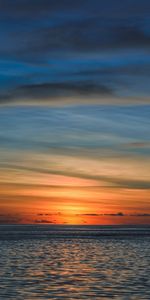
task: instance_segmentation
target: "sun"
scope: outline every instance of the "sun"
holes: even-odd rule
[[[84,222],[82,216],[82,214],[84,210],[85,209],[81,206],[73,204],[63,204],[63,206],[61,208],[61,214],[59,216],[59,223],[73,225],[83,224]]]

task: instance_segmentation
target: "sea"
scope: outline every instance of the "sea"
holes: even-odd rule
[[[64,300],[83,299],[90,300],[94,299],[143,300],[150,300],[150,226],[96,226],[42,225],[0,225],[0,299],[26,300],[39,299],[59,299]]]

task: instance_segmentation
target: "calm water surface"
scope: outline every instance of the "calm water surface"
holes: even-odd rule
[[[35,239],[31,235],[27,238],[21,238],[14,234],[13,238],[8,238],[7,231],[6,238],[0,239],[0,299],[16,299],[20,300],[29,299],[29,300],[36,299],[81,299],[135,299],[139,300],[144,299],[150,299],[150,237],[129,237],[120,236],[118,239],[112,236],[108,238],[104,237],[102,238],[98,237],[94,238],[82,237],[75,238],[70,236],[60,238],[54,237],[48,238],[47,235],[44,239],[40,237]],[[7,229],[1,227],[0,232],[0,237]],[[17,232],[22,229],[12,229]]]

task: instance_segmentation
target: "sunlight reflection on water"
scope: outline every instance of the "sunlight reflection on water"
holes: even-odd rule
[[[83,299],[134,299],[138,300],[143,299],[150,299],[150,267],[149,263],[150,259],[150,238],[124,239],[116,240],[118,239],[65,239],[36,239],[0,241],[0,299],[17,299],[21,300],[26,299]]]

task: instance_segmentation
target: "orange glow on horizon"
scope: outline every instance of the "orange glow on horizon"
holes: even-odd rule
[[[86,225],[91,224],[95,225],[122,224],[150,224],[150,216],[142,217],[142,214],[146,213],[150,213],[149,190],[130,189],[101,187],[97,186],[93,187],[85,186],[84,187],[80,186],[40,186],[16,184],[4,184],[0,183],[0,211],[1,213],[0,222],[21,223],[33,224],[37,223],[42,224],[73,224],[77,225],[79,224]],[[125,216],[116,216],[117,212],[122,212]],[[137,214],[141,214],[141,216],[136,216]]]

